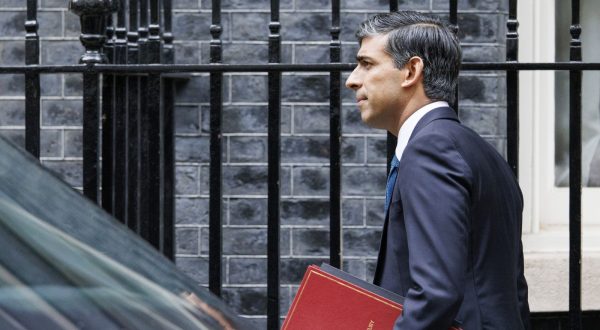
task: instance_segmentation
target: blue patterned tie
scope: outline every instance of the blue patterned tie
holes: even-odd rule
[[[395,154],[391,161],[390,171],[387,182],[386,189],[385,215],[387,215],[387,213],[391,200],[393,190],[396,180],[398,172],[399,161]]]

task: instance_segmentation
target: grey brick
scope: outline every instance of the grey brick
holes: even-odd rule
[[[178,64],[200,64],[201,60],[201,53],[199,44],[196,42],[178,42],[174,44],[175,54],[176,54],[175,61]],[[208,59],[205,60],[208,62]]]
[[[300,196],[329,195],[329,168],[321,167],[296,167],[293,172],[294,188],[294,195]]]
[[[24,75],[20,74],[16,75],[12,74],[4,74],[0,76],[0,90],[3,96],[24,96],[24,86],[25,82]]]
[[[176,254],[186,254],[197,255],[199,250],[199,232],[198,228],[189,228],[186,227],[182,228],[175,228],[176,246]]]
[[[64,74],[64,92],[65,96],[83,96],[83,75],[79,74]]]
[[[199,170],[197,166],[187,166],[177,165],[175,169],[176,187],[176,194],[198,194],[199,190]]]
[[[282,13],[281,18],[282,25],[281,32],[283,40],[300,41],[329,41],[331,38],[329,31],[331,24],[330,15],[323,13],[301,13],[296,12],[292,13]]]
[[[267,255],[267,228],[224,228],[222,233],[223,237],[223,255]],[[202,228],[201,235],[201,254],[208,253],[208,238],[210,233],[208,228]],[[280,247],[281,251],[289,251],[289,232],[284,230],[280,232]]]
[[[292,235],[293,245],[292,247],[294,255],[306,255],[329,256],[329,230],[323,229],[292,229]]]
[[[459,16],[458,14],[459,38],[461,42],[502,42],[505,35],[505,24],[502,24],[503,20],[503,15],[493,14],[481,14],[463,13]]]
[[[364,201],[361,199],[356,199],[344,198],[342,201],[342,222],[344,226],[353,225],[362,225],[364,220],[363,209],[364,211]]]
[[[250,11],[254,9],[270,10],[270,2],[267,0],[255,0],[251,1],[243,0],[221,0],[221,6],[223,10],[230,10],[234,9],[238,10],[242,9],[246,9]],[[292,0],[280,0],[280,9],[292,9]],[[211,1],[207,0],[202,0],[202,8],[207,9],[212,8]]]
[[[266,314],[267,299],[266,288],[262,287],[256,288],[234,288],[228,287],[223,289],[222,297],[227,304],[232,307],[238,313],[248,315],[257,315]]]
[[[296,105],[294,108],[294,133],[329,133],[329,106],[310,106]]]
[[[266,166],[227,166],[223,168],[223,189],[225,194],[264,195],[267,193],[267,187],[268,179]],[[280,190],[282,195],[286,195],[290,193],[289,180],[289,170],[283,167],[280,172],[280,178],[281,186]]]
[[[179,1],[174,1],[173,6],[174,9],[197,9],[200,7],[199,5],[201,1],[199,0],[177,0]]]
[[[82,157],[83,144],[82,137],[82,130],[64,130],[64,153],[65,157]]]
[[[55,126],[69,125],[70,126],[82,126],[82,100],[42,100],[42,125]]]
[[[42,0],[41,3],[42,8],[65,8],[65,2],[61,0]]]
[[[464,106],[466,107],[461,107],[459,115],[462,122],[476,131],[479,135],[498,135],[505,131],[505,122],[500,122],[499,117],[499,108],[493,107],[477,107],[473,108]]]
[[[24,23],[26,19],[26,11],[11,11],[9,12],[0,12],[0,34],[4,37],[22,37],[24,33]]]
[[[329,76],[319,75],[286,75],[282,77],[282,102],[325,102],[329,101]]]
[[[40,132],[40,155],[43,157],[60,157],[62,150],[62,135],[60,130],[48,129],[42,129]]]
[[[384,136],[380,137],[367,137],[367,163],[372,164],[387,164],[387,137]]]
[[[280,278],[281,284],[299,284],[303,277],[308,266],[313,264],[318,265],[324,262],[329,262],[329,258],[320,258],[313,257],[309,258],[282,258],[280,262]]]
[[[381,229],[363,228],[358,229],[345,229],[343,232],[343,250],[345,255],[350,256],[377,256],[381,237]]]
[[[370,199],[366,200],[366,224],[372,226],[383,226],[384,220],[384,208],[385,200],[382,198],[380,199]],[[383,189],[381,197],[385,196],[385,192]]]
[[[231,75],[232,83],[232,102],[267,102],[267,75]]]
[[[22,41],[0,41],[0,60],[3,65],[23,65],[25,62],[25,43]]]
[[[71,186],[76,187],[82,187],[82,161],[54,161],[46,160],[41,163],[45,166],[54,172],[64,181]]]
[[[200,40],[209,41],[213,38],[210,33],[211,17],[210,13],[189,13],[173,13],[173,33],[177,38],[177,40],[188,40],[198,41]],[[222,15],[222,38],[227,40],[229,21],[228,15]]]
[[[6,139],[19,147],[24,148],[25,148],[25,134],[24,129],[1,129],[0,131],[0,135]]]
[[[39,26],[38,33],[42,38],[49,37],[53,37],[62,36],[62,13],[58,11],[53,11],[49,12],[40,11],[38,14],[38,22]],[[23,34],[24,28],[23,26],[25,21],[23,20],[19,26],[21,30],[21,35]],[[25,14],[22,18],[26,18]]]
[[[5,8],[26,8],[26,3],[21,0],[0,0],[0,7]],[[45,0],[48,1],[52,1],[50,0]],[[57,0],[53,0],[55,1]]]
[[[457,5],[459,10],[475,9],[480,10],[488,10],[492,11],[499,10],[506,10],[507,6],[507,1],[505,0],[459,0]],[[432,5],[434,10],[448,10],[448,1],[444,0],[432,0]]]
[[[348,44],[346,43],[342,44],[342,53],[341,55],[342,63],[355,63],[356,61],[356,56],[358,52],[359,48],[359,46],[356,40],[351,40],[355,42]],[[344,75],[343,74],[342,84],[344,85],[349,73],[348,73]],[[345,87],[342,89],[346,89]]]
[[[267,277],[267,258],[229,258],[229,284],[261,284],[266,283]]]
[[[41,42],[42,46],[41,51],[41,63],[47,65],[66,65],[77,64],[81,55],[85,52],[84,48],[79,41],[46,40]]]
[[[67,12],[64,16],[64,21],[65,37],[71,37],[69,38],[78,37],[81,35],[80,19],[79,16],[78,16],[71,12]],[[64,6],[64,2],[63,1],[62,6]]]
[[[506,98],[505,93],[505,80],[503,77],[485,76],[486,77],[478,76],[461,76],[459,79],[459,95],[460,105],[466,105],[474,103],[504,103]]]
[[[361,137],[357,138],[351,137],[343,137],[342,140],[341,152],[342,154],[342,164],[353,163],[364,163],[364,154],[365,150],[364,145],[364,139]]]
[[[60,96],[61,94],[62,80],[61,75],[51,74],[41,74],[40,77],[41,96]]]
[[[208,284],[208,258],[204,257],[176,257],[175,261],[177,268],[178,268],[193,279],[196,283],[201,284]]]
[[[328,162],[329,158],[330,145],[328,137],[315,137],[303,136],[301,137],[283,137],[281,141],[282,147],[282,162],[321,163]]]
[[[340,39],[343,41],[347,41],[356,42],[357,40],[355,34],[359,26],[367,17],[367,15],[360,13],[342,13],[342,19]],[[354,53],[352,58],[355,59],[356,52]],[[343,2],[349,4],[351,3],[345,2]]]
[[[267,137],[230,137],[230,162],[267,162]]]
[[[193,137],[176,137],[175,142],[175,157],[176,161],[206,162],[210,161],[210,154],[209,137],[203,136]],[[225,152],[226,146],[224,143],[223,148]]]
[[[223,46],[223,63],[238,64],[264,64],[268,62],[268,43],[260,44],[228,43],[225,43]],[[202,43],[202,58],[204,63],[209,63],[210,46],[208,43]],[[284,57],[282,51],[282,58],[281,62],[287,63],[291,62],[291,53]]]
[[[329,200],[327,199],[322,200],[316,199],[306,199],[308,200],[293,198],[295,199],[285,199],[281,201],[281,222],[285,225],[324,225],[328,224],[329,218]]]
[[[343,262],[342,269],[347,272],[361,279],[365,280],[366,276],[366,265],[364,260],[350,259],[344,259]]]
[[[342,190],[344,194],[351,195],[375,195],[383,193],[385,191],[386,179],[385,167],[344,167],[342,173]]]
[[[194,224],[203,225],[208,224],[208,218],[209,210],[208,199],[204,198],[180,198],[175,198],[176,208],[176,224]]]
[[[201,76],[193,76],[187,80],[183,80],[179,79],[175,81],[176,98],[176,102],[188,102],[192,103],[205,102],[209,102],[210,84],[209,76],[203,75]],[[223,83],[224,90],[228,90],[224,87],[226,86],[228,80],[224,79],[224,85]]]
[[[229,219],[231,225],[267,225],[267,199],[258,199],[254,198],[250,199],[237,199],[231,198],[229,204],[229,210],[230,214]]]
[[[21,100],[2,100],[0,103],[0,126],[25,126],[25,102]]]
[[[268,13],[245,12],[241,13],[232,13],[231,16],[232,32],[231,34],[232,40],[247,41],[256,41],[258,40],[267,41],[269,33],[268,25],[270,20]]]
[[[200,133],[200,111],[198,106],[176,106],[174,115],[175,125],[175,130],[177,134],[185,133],[189,134]]]
[[[240,106],[225,106],[223,110],[223,125],[222,129],[224,133],[267,133],[268,128],[267,117],[268,106],[248,106],[242,105]],[[210,133],[210,107],[202,107],[202,133]],[[283,110],[282,108],[282,122],[283,120]]]
[[[469,45],[461,45],[462,52],[462,56],[463,62],[493,61],[505,61],[505,46],[491,46],[475,45],[477,46]]]
[[[329,45],[296,45],[295,50],[295,63],[330,63],[330,58]]]

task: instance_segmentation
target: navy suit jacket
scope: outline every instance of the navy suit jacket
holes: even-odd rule
[[[523,257],[521,237],[523,200],[517,181],[509,166],[491,145],[474,132],[461,124],[452,108],[443,107],[432,110],[421,119],[415,128],[400,161],[397,177],[382,234],[382,239],[374,283],[406,297],[403,316],[397,320],[394,329],[448,329],[453,320],[460,321],[464,330],[487,329],[529,329],[529,310],[527,298],[527,286],[523,272]]]

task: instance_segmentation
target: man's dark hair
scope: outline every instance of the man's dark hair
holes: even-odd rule
[[[412,56],[418,56],[424,61],[424,76],[423,83],[426,96],[435,101],[444,100],[450,102],[454,101],[454,89],[456,85],[461,61],[461,49],[457,36],[446,25],[436,18],[412,11],[400,11],[391,13],[378,14],[369,18],[360,25],[356,35],[360,44],[363,38],[376,35],[388,35],[388,40],[386,51],[393,57],[397,68],[402,68]]]

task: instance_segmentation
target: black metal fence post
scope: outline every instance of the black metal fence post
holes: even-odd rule
[[[267,266],[268,270],[267,285],[267,329],[279,329],[280,305],[280,282],[279,277],[280,271],[279,267],[280,263],[280,176],[281,150],[281,140],[280,136],[281,126],[281,72],[269,71],[268,76],[268,203],[268,218],[267,241],[268,257]],[[279,0],[271,0],[270,6],[271,20],[269,24],[269,63],[277,63],[281,62],[280,7]]]
[[[581,248],[581,195],[582,191],[581,157],[582,148],[581,144],[582,114],[582,72],[578,70],[571,70],[569,76],[570,80],[569,89],[570,94],[569,121],[569,232],[570,239],[569,268],[569,311],[570,329],[582,329],[581,306],[581,263],[582,259]],[[580,0],[572,0],[571,4],[572,16],[572,23],[570,27],[571,40],[570,45],[570,62],[582,62],[581,42],[579,38],[581,33],[580,18]]]
[[[209,222],[209,289],[215,294],[221,296],[222,272],[222,161],[222,94],[223,72],[212,72],[210,75],[210,155]],[[222,31],[221,20],[221,4],[220,0],[212,0],[212,24],[210,27],[210,31],[212,38],[210,42],[210,64],[220,63],[222,59],[222,50],[221,35]]]
[[[341,71],[332,71],[330,74],[330,265],[341,269],[342,265],[342,234],[341,211],[341,153],[342,135],[341,112]],[[331,35],[330,50],[330,63],[338,63],[341,61],[341,42],[339,38],[341,30],[340,23],[340,0],[333,0],[331,9],[332,25],[330,31]]]
[[[515,70],[509,70],[506,72],[507,96],[507,160],[515,175],[518,177],[519,155],[519,71]],[[517,4],[517,0],[509,0],[509,16],[507,21],[506,50],[506,62],[518,62],[518,37]]]
[[[113,154],[114,146],[114,75],[105,73],[102,77],[102,114],[101,118],[102,128],[102,183],[101,181],[102,191],[101,204],[104,210],[112,214],[114,209],[114,152]],[[103,51],[109,64],[114,62],[114,30],[112,15],[106,15],[106,41],[103,47]]]
[[[174,152],[175,148],[174,107],[175,103],[174,92],[174,84],[172,78],[166,77],[163,80],[163,107],[164,111],[163,126],[163,152],[164,166],[162,171],[164,176],[163,183],[163,192],[164,196],[163,205],[163,254],[174,261],[175,253],[175,233],[174,229],[175,207],[175,157]],[[174,64],[175,60],[175,55],[173,43],[172,24],[172,0],[162,0],[163,9],[164,27],[163,38],[164,42],[162,63],[169,64]]]
[[[115,10],[115,2],[104,0],[93,1],[71,0],[69,4],[69,9],[80,17],[82,34],[80,39],[86,50],[80,58],[80,62],[88,65],[89,71],[83,74],[83,85],[84,89],[83,98],[83,187],[84,195],[97,203],[98,199],[99,179],[99,109],[100,97],[99,74],[93,70],[94,64],[107,62],[101,50],[105,39],[104,33],[105,17]]]
[[[32,72],[25,74],[25,106],[26,110],[25,121],[25,146],[27,151],[37,158],[41,157],[40,156],[40,77],[39,73]],[[27,0],[27,19],[25,23],[26,34],[25,39],[25,65],[35,65],[39,64],[39,56],[40,52],[38,31],[37,10],[37,0]]]
[[[128,93],[127,98],[127,128],[128,132],[127,139],[127,169],[128,173],[127,200],[127,226],[134,231],[139,231],[139,209],[141,206],[140,201],[139,174],[140,132],[139,125],[140,121],[139,94],[139,76],[135,75],[130,75],[127,79],[127,89]],[[127,49],[128,53],[127,64],[139,64],[138,42],[138,0],[129,0],[129,30],[127,34],[128,40],[128,44]]]

